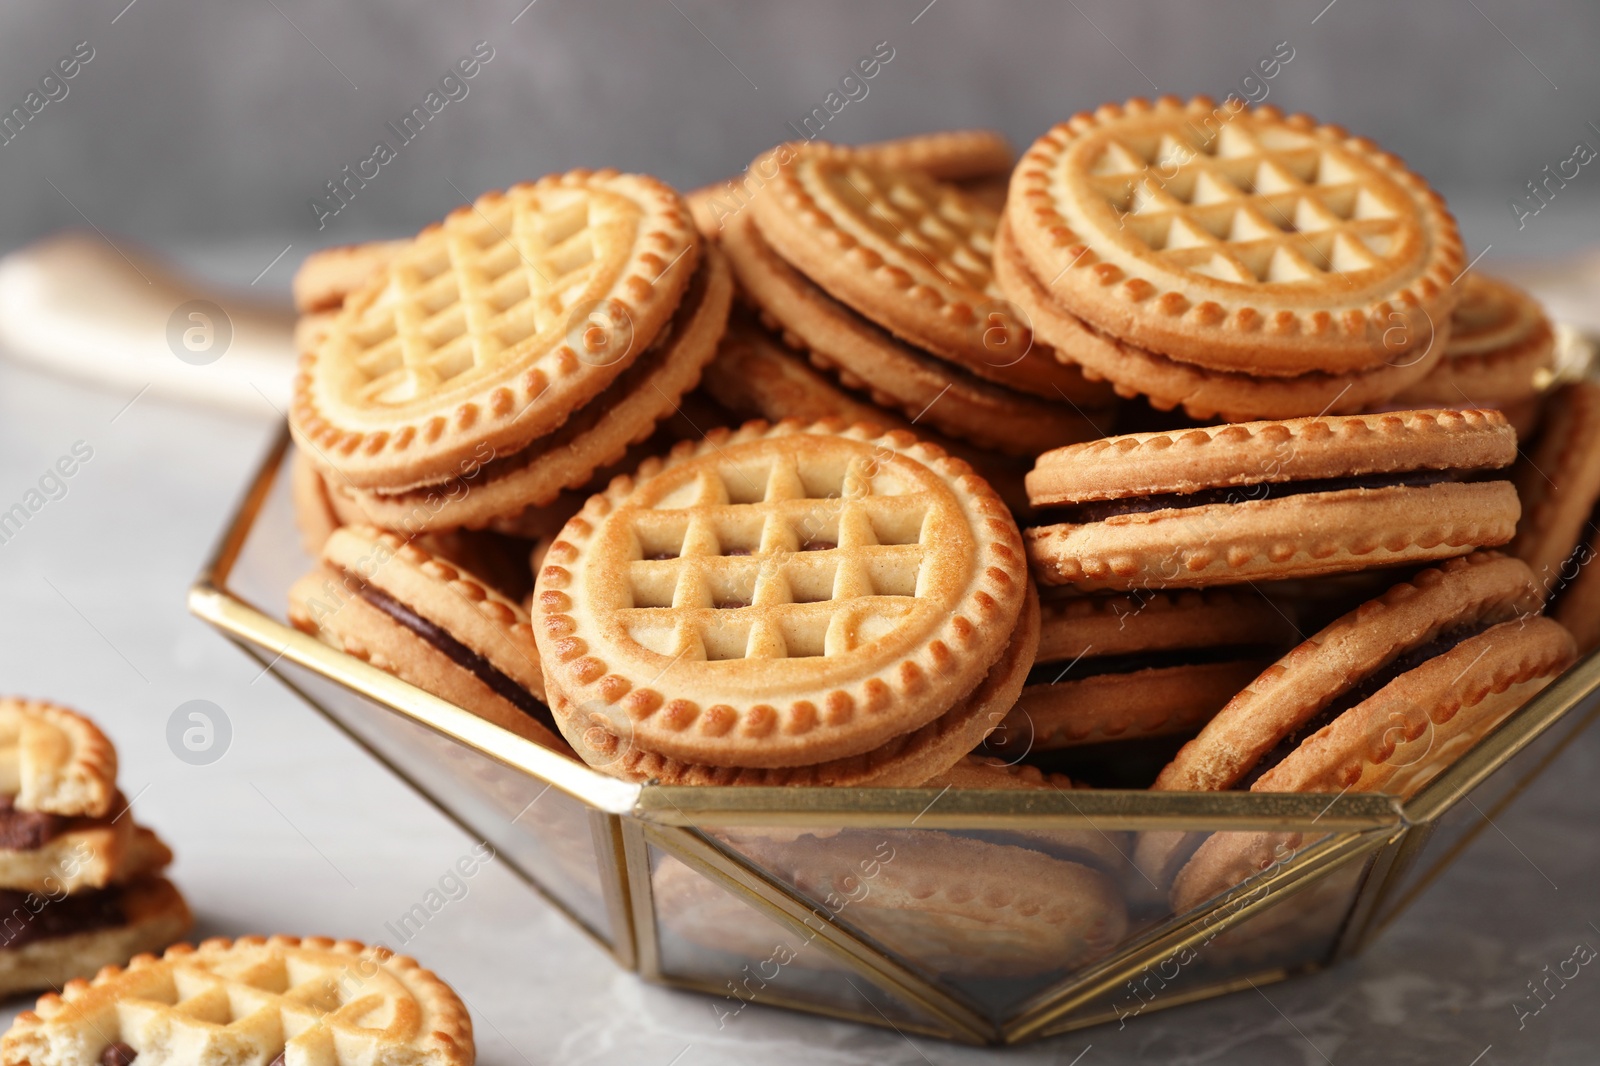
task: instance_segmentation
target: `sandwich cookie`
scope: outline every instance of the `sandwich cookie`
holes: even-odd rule
[[[1129,344],[1199,368],[1264,377],[1352,373],[1403,360],[1432,338],[1435,325],[1447,322],[1457,297],[1451,282],[1466,264],[1456,226],[1437,193],[1393,156],[1337,127],[1231,98],[1219,105],[1204,96],[1188,102],[1168,97],[1105,106],[1055,126],[1028,149],[1013,174],[1006,212],[1021,259],[1064,311]]]
[[[1039,654],[1018,703],[986,743],[986,749],[1008,760],[1046,758],[1047,764],[1089,784],[1145,788],[1161,764],[1149,767],[1142,780],[1127,780],[1118,764],[1143,765],[1149,752],[1168,759],[1180,741],[1191,736],[1290,644],[1294,630],[1277,608],[1260,594],[1217,590],[1053,598],[1044,603]]]
[[[807,835],[791,840],[765,840],[747,834],[734,847],[740,854],[826,908],[889,951],[937,974],[966,979],[1025,978],[1074,969],[1110,952],[1127,932],[1127,911],[1113,878],[1094,866],[1052,857],[1023,847],[984,842],[938,830],[844,831],[826,840]]]
[[[998,185],[1002,199],[1015,156],[1009,140],[997,130],[972,129],[933,132],[860,145],[840,146],[868,164],[882,169],[915,171],[962,188],[979,197],[989,197]],[[718,240],[727,220],[745,208],[776,175],[778,166],[795,151],[796,145],[779,145],[752,163],[743,174],[692,191],[684,196],[699,229],[708,240]]]
[[[853,393],[824,373],[809,365],[805,356],[762,328],[751,313],[735,310],[715,358],[702,379],[702,390],[733,416],[728,422],[703,424],[737,424],[756,418],[771,422],[793,419],[810,422],[832,417],[848,424],[862,423],[911,432],[972,466],[996,489],[1015,514],[1029,509],[1022,480],[1031,463],[966,444],[872,402],[870,395]]]
[[[547,554],[535,585],[536,640],[561,729],[576,745],[594,724],[640,749],[689,764],[757,768],[809,766],[863,754],[932,723],[974,692],[1007,650],[1028,603],[1028,582],[1016,523],[992,489],[965,465],[909,435],[832,423],[755,423],[677,446],[666,458],[647,460],[632,478],[619,478],[569,522]]]
[[[60,985],[141,951],[163,947],[187,931],[191,918],[179,892],[159,875],[173,857],[153,832],[136,825],[116,784],[117,755],[109,740],[90,720],[70,710],[44,701],[4,698],[0,700],[0,920],[0,995]]]
[[[1591,566],[1600,548],[1600,418],[1600,383],[1587,380],[1563,387],[1549,399],[1544,427],[1531,455],[1521,460],[1516,471],[1516,483],[1525,508],[1510,550],[1529,564],[1547,601],[1546,612],[1567,627],[1585,652],[1600,645],[1600,567]]]
[[[1455,283],[1462,293],[1451,317],[1449,338],[1440,360],[1425,378],[1400,392],[1393,402],[1416,407],[1449,406],[1492,407],[1504,410],[1521,436],[1529,436],[1538,410],[1537,397],[1550,376],[1554,362],[1555,338],[1552,326],[1539,303],[1527,293],[1503,280],[1471,271]]]
[[[671,322],[700,264],[701,243],[680,197],[656,179],[607,171],[576,171],[485,195],[422,232],[360,291],[346,298],[328,336],[302,357],[289,419],[297,440],[321,463],[358,488],[397,491],[447,481],[496,457],[512,455],[554,430],[632,366]]]
[[[1532,572],[1518,559],[1485,551],[1426,570],[1326,627],[1290,652],[1231,700],[1158,776],[1155,789],[1275,792],[1389,792],[1403,797],[1414,793],[1569,665],[1575,653],[1572,637],[1556,622],[1539,616],[1540,596]],[[1263,841],[1279,842],[1284,834],[1219,834],[1195,852],[1198,834],[1146,833],[1135,855],[1146,875],[1163,884],[1188,863],[1198,863],[1189,884],[1214,884],[1214,871],[1255,863]],[[1191,903],[1208,897],[1180,891]]]
[[[1029,557],[1040,584],[1072,586],[1081,590],[1197,587],[1313,576],[1442,559],[1510,541],[1520,509],[1513,483],[1495,471],[1510,465],[1516,456],[1516,435],[1499,411],[1439,410],[1242,423],[1167,433],[1138,433],[1062,448],[1040,456],[1027,482],[1030,501],[1059,520],[1026,531]]]
[[[448,985],[410,958],[351,941],[275,936],[206,940],[197,946],[178,944],[159,957],[140,954],[124,967],[108,966],[89,981],[73,981],[20,1014],[0,1041],[0,1064],[7,1066],[83,1066],[139,1063],[143,1066],[230,1066],[237,1064],[404,1063],[420,1066],[472,1066],[476,1055],[468,1010]]]
[[[728,319],[733,283],[722,257],[715,249],[706,249],[701,265],[670,322],[637,360],[600,394],[577,410],[558,428],[509,455],[483,453],[482,460],[444,483],[397,491],[360,489],[336,477],[328,479],[329,491],[342,499],[342,507],[359,511],[370,524],[411,533],[461,528],[488,528],[517,535],[538,535],[560,526],[549,521],[551,506],[564,491],[604,486],[604,468],[623,459],[629,447],[647,440],[659,424],[679,412],[680,397],[693,389],[715,354]]]
[[[1117,395],[1127,400],[1142,397],[1158,411],[1180,411],[1196,419],[1237,421],[1351,413],[1382,405],[1405,387],[1426,377],[1442,357],[1450,324],[1433,322],[1425,340],[1369,369],[1347,372],[1307,371],[1291,376],[1271,376],[1202,367],[1137,347],[1078,318],[1053,299],[1049,285],[1034,274],[1012,239],[1010,219],[1002,219],[995,239],[994,268],[998,285],[1031,322],[1036,335],[1053,348],[1057,358],[1074,362],[1090,380],[1110,382]],[[1382,346],[1382,332],[1372,342]]]
[[[369,527],[353,526],[337,529],[324,546],[319,567],[290,587],[289,619],[297,628],[516,734],[558,750],[565,750],[543,701],[544,689],[527,613],[518,603],[498,593],[483,579],[393,534]]]
[[[565,730],[580,758],[592,766],[624,780],[671,785],[806,786],[867,787],[985,787],[956,784],[952,774],[964,780],[982,771],[975,768],[961,772],[962,760],[988,736],[1005,717],[1020,695],[1040,636],[1037,594],[1030,586],[1027,603],[1005,652],[972,693],[934,721],[861,754],[803,766],[759,768],[712,766],[682,762],[639,747],[630,736],[618,736],[600,716],[586,715],[557,692],[551,697],[558,719],[589,724]]]

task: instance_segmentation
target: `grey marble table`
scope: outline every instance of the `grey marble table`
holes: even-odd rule
[[[394,941],[383,927],[418,901],[474,843],[218,636],[186,613],[183,592],[275,428],[275,414],[227,415],[78,384],[0,362],[0,510],[21,499],[58,457],[85,441],[94,455],[0,552],[0,690],[57,698],[97,716],[120,747],[123,785],[140,820],[157,828],[178,853],[173,875],[195,905],[201,935],[284,931]],[[969,1063],[1003,1055],[1017,1063],[1302,1063],[1589,1064],[1600,1055],[1600,969],[1586,967],[1537,1016],[1520,1019],[1512,1004],[1528,1002],[1528,984],[1583,943],[1600,948],[1600,729],[1580,739],[1365,955],[1321,974],[1001,1053],[755,1008],[720,1029],[706,1000],[645,985],[613,964],[513,876],[491,864],[469,882],[469,890],[403,947],[452,980],[472,1007],[484,1064],[629,1063],[647,1066],[734,1064]],[[227,753],[209,766],[189,766],[168,747],[167,726],[176,707],[197,698],[222,707],[233,729]]]

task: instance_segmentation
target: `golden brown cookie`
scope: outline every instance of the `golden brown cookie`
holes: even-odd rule
[[[290,589],[289,619],[297,627],[515,733],[560,751],[565,748],[542,701],[544,689],[527,612],[480,578],[389,532],[351,525],[333,532],[322,550],[322,565]]]
[[[555,690],[550,697],[565,735],[585,763],[625,780],[670,785],[893,787],[943,787],[956,765],[994,730],[1018,699],[1030,667],[1039,635],[1037,595],[1030,587],[1029,600],[1007,649],[971,694],[935,720],[863,754],[806,766],[765,768],[718,767],[685,763],[641,748],[633,738],[618,737],[603,715],[586,714]]]
[[[1427,377],[1443,356],[1449,324],[1434,324],[1431,337],[1369,369],[1340,373],[1309,371],[1292,376],[1267,376],[1209,369],[1136,347],[1092,326],[1058,305],[1045,282],[1033,274],[1011,238],[1009,221],[1002,221],[996,239],[994,266],[997,282],[1031,323],[1036,335],[1054,348],[1057,357],[1079,364],[1088,378],[1109,381],[1123,398],[1142,395],[1160,410],[1183,409],[1189,416],[1204,420],[1219,418],[1231,421],[1351,413],[1380,405],[1408,386]]]
[[[1057,361],[1049,350],[1036,345],[1026,322],[1013,310],[995,285],[991,259],[998,214],[955,187],[914,171],[887,169],[864,163],[850,150],[822,144],[800,145],[751,207],[762,240],[785,261],[836,300],[915,347],[951,361],[981,378],[1052,401],[1085,390],[1081,372]]]
[[[1600,603],[1595,598],[1595,583],[1589,575],[1597,548],[1600,508],[1600,382],[1586,380],[1563,387],[1548,400],[1546,422],[1534,449],[1519,462],[1515,479],[1524,507],[1511,550],[1534,571],[1552,616],[1572,628],[1585,648],[1591,646],[1600,622]]]
[[[232,1066],[243,1063],[379,1062],[439,1066],[472,1066],[475,1055],[469,1013],[451,988],[412,959],[350,941],[278,936],[207,940],[196,946],[180,943],[158,957],[142,953],[124,967],[108,966],[89,980],[76,980],[40,998],[35,1009],[23,1012],[0,1041],[0,1062],[7,1066],[75,1066],[112,1061],[182,1062],[191,1066]]]
[[[1448,318],[1457,297],[1451,283],[1465,264],[1461,241],[1442,199],[1395,157],[1339,128],[1232,97],[1220,104],[1203,97],[1188,101],[1167,97],[1105,105],[1054,127],[1025,152],[1013,175],[1007,209],[1013,236],[1028,266],[1065,310],[1130,344],[1208,369],[1288,377],[1312,371],[1340,374],[1372,368],[1396,355],[1372,340],[1395,327],[1415,341]]]
[[[1045,603],[1038,661],[1016,706],[986,744],[988,749],[1013,760],[1035,752],[1121,740],[1193,734],[1286,646],[1293,629],[1275,606],[1259,594],[1217,590],[1062,598]]]
[[[622,459],[629,446],[645,441],[661,421],[676,412],[681,397],[693,388],[715,354],[727,320],[732,294],[731,278],[720,252],[707,248],[701,266],[670,323],[653,344],[603,392],[570,416],[560,427],[516,452],[483,454],[470,471],[444,483],[398,492],[365,490],[334,480],[329,489],[348,507],[379,527],[411,533],[461,528],[498,528],[524,532],[541,512],[565,490],[595,485],[597,471]]]
[[[619,478],[570,522],[547,554],[535,590],[538,648],[549,683],[576,707],[609,719],[614,735],[630,737],[640,748],[690,763],[753,767],[803,766],[861,754],[933,721],[973,691],[1001,655],[1023,610],[1028,585],[1015,522],[991,488],[966,466],[908,435],[826,423],[752,423],[645,462],[633,478]]]
[[[1455,282],[1462,292],[1451,318],[1450,333],[1442,358],[1425,378],[1396,395],[1395,402],[1415,406],[1454,405],[1506,408],[1528,401],[1538,393],[1554,362],[1555,334],[1541,306],[1532,296],[1504,280],[1471,271]]]
[[[623,373],[669,323],[698,265],[700,241],[680,196],[655,179],[606,171],[574,171],[486,195],[425,230],[345,303],[328,336],[302,359],[291,408],[291,427],[315,457],[359,487],[397,490],[450,478],[488,447],[494,454],[514,452],[554,429]]]
[[[1510,541],[1519,511],[1515,488],[1492,472],[1512,464],[1517,438],[1500,412],[1443,410],[1310,418],[1125,435],[1060,449],[1041,456],[1028,480],[1030,500],[1059,520],[1027,531],[1029,557],[1040,583],[1075,586],[1081,590],[1192,587],[1310,576],[1447,558]]]

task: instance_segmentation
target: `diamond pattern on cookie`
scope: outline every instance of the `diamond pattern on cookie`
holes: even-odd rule
[[[547,682],[584,715],[598,714],[641,747],[685,762],[740,766],[795,766],[859,754],[929,722],[971,691],[998,658],[1022,608],[1026,586],[1016,525],[992,489],[963,464],[907,434],[825,422],[814,425],[753,423],[645,463],[634,479],[620,479],[568,524],[547,555],[535,590],[536,632]]]
[[[1066,310],[1128,344],[1214,370],[1275,376],[1367,370],[1431,346],[1435,332],[1444,328],[1456,296],[1451,284],[1466,259],[1455,226],[1440,197],[1396,158],[1334,126],[1233,99],[1220,105],[1203,97],[1187,102],[1168,97],[1106,106],[1057,125],[1030,148],[1014,173],[1006,210],[1015,240],[1031,271]]]
[[[698,240],[681,199],[663,184],[643,176],[578,171],[484,196],[429,228],[389,261],[367,287],[349,298],[327,336],[305,360],[297,384],[292,420],[301,439],[316,445],[314,453],[360,487],[402,487],[455,474],[457,461],[481,442],[509,451],[554,428],[629,366],[668,322],[698,264]]]
[[[471,1025],[465,1009],[450,988],[411,959],[351,942],[321,938],[249,937],[173,947],[162,957],[138,956],[124,969],[109,966],[91,981],[70,981],[61,994],[44,995],[34,1011],[25,1012],[0,1043],[0,1061],[7,1066],[71,1066],[99,1062],[106,1049],[120,1045],[147,1066],[231,1066],[242,1063],[325,1064],[329,1066],[403,1062],[424,1066],[470,1066],[474,1059]]]

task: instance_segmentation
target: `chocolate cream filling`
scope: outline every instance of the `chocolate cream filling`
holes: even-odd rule
[[[16,796],[0,796],[0,849],[22,851],[38,849],[69,831],[73,820],[64,816],[40,812],[20,811],[15,808]]]
[[[649,377],[658,371],[666,354],[689,327],[703,302],[709,282],[709,268],[703,263],[697,268],[670,321],[627,368],[600,393],[570,415],[568,421],[551,434],[536,438],[521,449],[504,455],[497,455],[467,472],[439,482],[393,490],[378,488],[370,490],[374,495],[389,499],[428,497],[442,491],[448,494],[495,481],[511,475],[551,453],[553,441],[569,441],[605,419],[615,401],[643,387]]]
[[[365,601],[425,641],[460,667],[473,674],[492,691],[554,733],[559,733],[551,711],[531,693],[476,652],[462,643],[444,629],[370,584],[363,584],[357,594]]]
[[[0,889],[0,952],[19,949],[29,944],[126,924],[122,887],[79,892],[53,899],[34,893]]]
[[[1118,499],[1085,501],[1042,509],[1044,520],[1057,523],[1086,524],[1124,515],[1149,513],[1163,510],[1192,508],[1217,504],[1233,504],[1311,494],[1361,489],[1376,489],[1398,487],[1425,487],[1440,484],[1503,478],[1497,471],[1423,470],[1353,477],[1277,482],[1263,482],[1202,489],[1187,493],[1161,493]]]
[[[1403,675],[1431,660],[1449,652],[1465,641],[1486,631],[1505,619],[1491,618],[1455,627],[1441,633],[1432,640],[1407,651],[1339,695],[1296,729],[1287,734],[1234,786],[1233,790],[1246,790],[1290,755],[1304,740],[1330,725],[1343,714],[1357,706]]]

